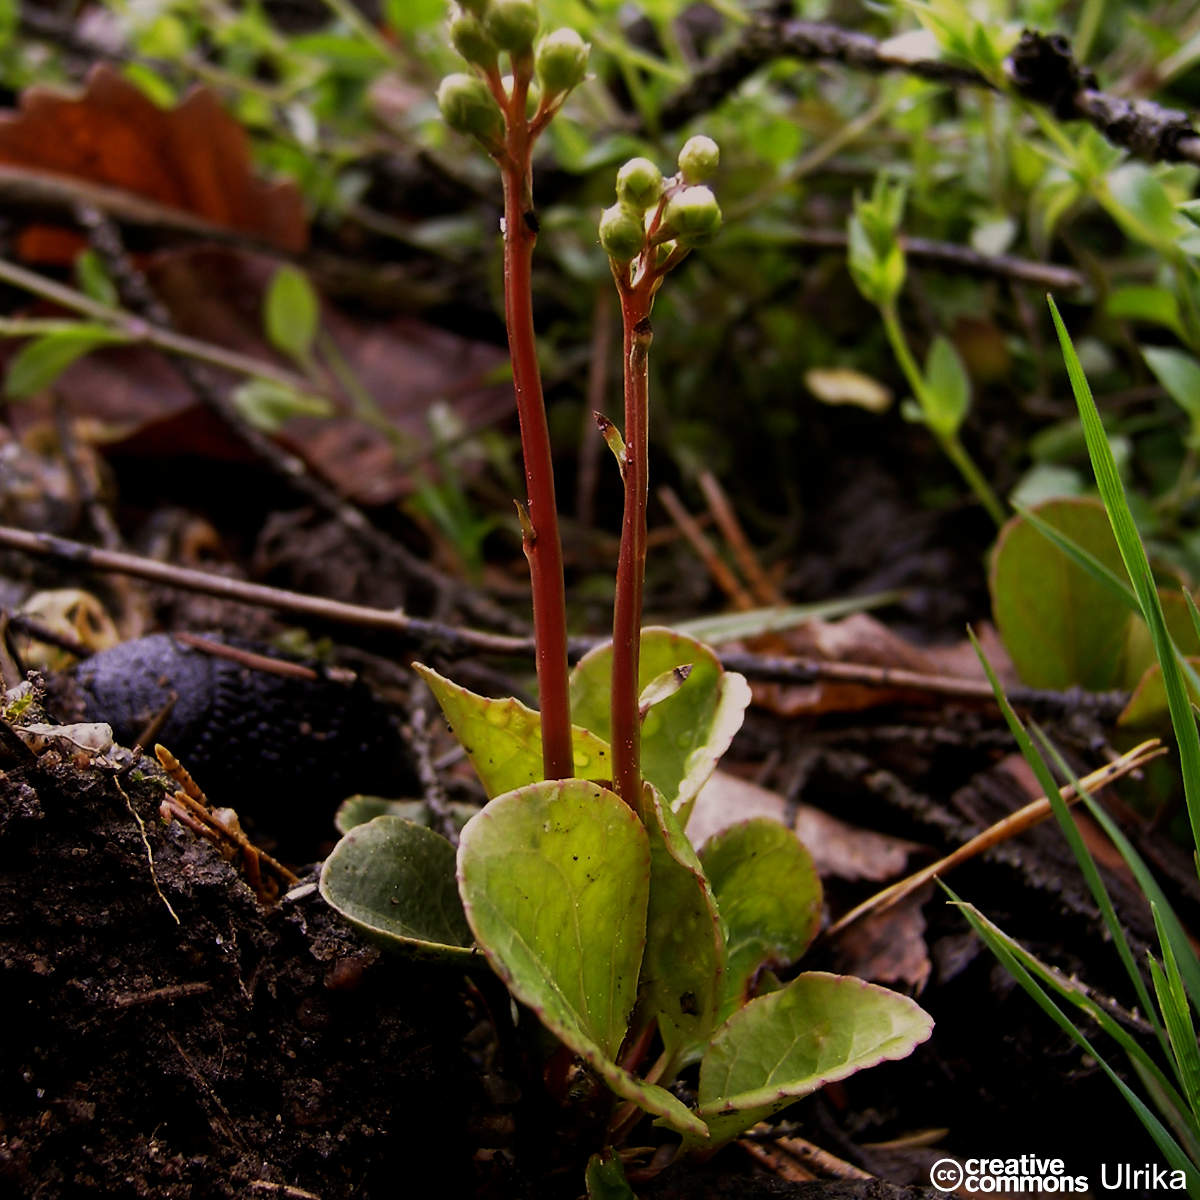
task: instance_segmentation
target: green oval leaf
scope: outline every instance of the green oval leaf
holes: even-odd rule
[[[273,346],[302,364],[307,364],[310,359],[319,321],[320,311],[318,298],[305,274],[294,266],[284,264],[274,273],[264,302],[264,323],[267,336]]]
[[[22,347],[10,362],[6,376],[5,395],[10,401],[27,399],[53,384],[62,372],[79,358],[100,347],[128,343],[131,339],[125,334],[100,324],[79,323],[36,338]]]
[[[1012,518],[1002,529],[994,551],[989,579],[994,617],[1013,664],[1025,685],[1059,690],[1075,685],[1099,691],[1117,687],[1128,673],[1125,666],[1126,645],[1133,616],[1128,605],[1059,549],[1022,516]],[[1092,498],[1058,498],[1036,506],[1035,514],[1090,553],[1124,580],[1124,567],[1103,504]]]
[[[946,438],[957,432],[968,411],[970,396],[970,383],[960,356],[951,342],[939,334],[932,343],[927,360],[925,374],[924,415],[931,429]]]
[[[395,816],[385,815],[353,828],[339,842],[323,866],[320,882],[321,895],[335,910],[377,942],[423,956],[462,959],[474,955],[471,936],[458,895],[455,874],[455,850],[446,839],[428,829]]]
[[[468,921],[490,962],[516,997],[533,1009],[556,1035],[579,1054],[598,1053],[613,1060],[627,1031],[644,947],[650,866],[648,838],[636,816],[614,793],[583,780],[540,782],[502,795],[486,806],[464,828],[458,854],[460,889]]]
[[[464,829],[457,858],[460,888],[468,921],[490,963],[516,998],[531,1008],[547,1028],[590,1065],[611,1089],[694,1138],[707,1136],[704,1124],[668,1091],[631,1076],[614,1061],[629,1026],[645,944],[650,870],[650,842],[638,818],[614,793],[585,780],[542,781],[495,798]]]
[[[1186,337],[1176,296],[1169,289],[1156,285],[1140,284],[1118,286],[1110,293],[1105,308],[1108,315],[1114,318],[1147,322],[1167,327],[1180,336],[1181,340]]]
[[[608,1147],[602,1152],[593,1154],[587,1165],[585,1176],[588,1200],[638,1200],[626,1179],[621,1159],[614,1148]]]
[[[720,1016],[722,1020],[746,1003],[754,977],[765,967],[780,968],[798,960],[811,943],[819,929],[824,892],[810,854],[790,829],[768,818],[755,818],[730,827],[708,840],[699,858],[709,879],[725,926],[728,963],[722,986]]]
[[[642,1001],[656,1017],[666,1052],[677,1069],[698,1055],[718,1021],[720,986],[725,973],[725,936],[713,891],[696,854],[669,806],[651,785],[645,785],[651,793],[645,809],[652,820],[647,829],[651,853],[651,879],[647,924],[647,942],[642,970]],[[676,1073],[669,1069],[664,1074],[668,1077]]]
[[[423,664],[413,663],[414,668],[430,688],[457,738],[467,753],[489,797],[495,797],[543,779],[542,737],[539,714],[513,698],[497,700],[480,696],[447,679]],[[608,781],[612,777],[609,744],[577,725],[573,730],[573,751],[575,771],[580,778]]]
[[[802,974],[782,989],[752,1001],[727,1021],[715,1036],[701,1064],[699,1086],[700,1113],[710,1128],[713,1144],[723,1143],[747,1128],[824,1085],[883,1061],[905,1057],[931,1034],[934,1022],[912,999],[855,978],[814,972]]]
[[[1134,729],[1161,729],[1166,730],[1170,728],[1170,715],[1166,690],[1160,665],[1154,662],[1145,672],[1134,689],[1127,704],[1118,717],[1118,725]],[[1185,676],[1184,683],[1194,708],[1200,700],[1200,695]],[[1186,661],[1195,669],[1200,671],[1200,657],[1189,656]]]
[[[333,407],[328,399],[300,391],[275,381],[264,379],[250,379],[238,386],[232,394],[233,402],[244,419],[255,428],[267,433],[276,433],[289,419],[302,416],[325,417],[332,415]]]
[[[693,800],[740,727],[751,696],[743,676],[724,670],[714,651],[697,640],[663,627],[647,627],[642,631],[638,689],[643,689],[677,666],[691,665],[691,672],[679,688],[648,711],[642,725],[642,773],[654,785],[685,824]],[[606,742],[611,740],[610,718],[612,647],[608,643],[587,653],[571,674],[571,701],[574,719]]]
[[[1193,356],[1183,351],[1170,348],[1154,347],[1142,347],[1143,358],[1163,388],[1188,416],[1193,426],[1193,441],[1196,429],[1200,424],[1200,362]]]
[[[431,824],[429,809],[425,801],[412,799],[394,799],[362,794],[355,794],[345,799],[339,806],[334,819],[335,826],[340,834],[346,834],[353,828],[366,823],[381,815],[391,815],[428,828]],[[451,819],[459,831],[478,810],[478,805],[449,801],[446,806]]]

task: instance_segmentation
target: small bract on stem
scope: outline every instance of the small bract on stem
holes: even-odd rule
[[[601,243],[608,254],[621,305],[623,332],[625,446],[620,456],[624,490],[624,510],[614,604],[611,721],[614,791],[645,818],[640,762],[641,716],[639,705],[639,667],[647,534],[649,400],[648,389],[648,357],[653,334],[650,316],[654,299],[665,275],[681,262],[693,248],[715,237],[722,216],[712,191],[699,183],[715,171],[720,153],[712,139],[700,136],[688,140],[679,156],[679,172],[668,181],[648,158],[633,158],[617,172],[617,204],[604,211],[599,228]]]
[[[568,778],[574,773],[569,696],[565,592],[550,440],[536,351],[531,284],[532,257],[539,227],[532,192],[531,157],[535,141],[586,74],[589,48],[574,30],[560,28],[536,42],[540,18],[533,0],[472,0],[452,7],[450,38],[473,72],[447,76],[439,89],[437,101],[449,125],[475,138],[498,165],[503,181],[505,314],[526,477],[527,501],[520,509],[524,549],[530,569],[545,778]],[[501,76],[500,53],[509,59],[510,74]]]

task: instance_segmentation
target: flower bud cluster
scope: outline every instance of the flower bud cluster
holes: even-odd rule
[[[528,80],[533,74],[540,89],[540,103],[553,112],[570,91],[586,79],[590,47],[573,28],[555,29],[539,39],[540,17],[535,0],[458,0],[452,7],[448,30],[453,47],[478,74],[448,76],[439,89],[438,100],[444,117],[454,130],[476,137],[489,149],[494,149],[497,127],[502,138],[504,119],[500,106],[484,81],[497,75],[499,54],[508,54],[514,71]],[[463,81],[474,79],[487,94],[493,114],[488,112],[478,87],[468,90]]]
[[[722,215],[712,190],[702,183],[714,175],[719,163],[719,148],[713,139],[702,135],[689,138],[678,156],[678,173],[668,181],[653,162],[641,156],[629,160],[619,169],[616,180],[617,203],[603,211],[599,227],[600,242],[606,253],[617,263],[626,264],[639,256],[649,244],[655,246],[654,267],[661,268],[677,249],[688,250],[713,239],[721,225]]]

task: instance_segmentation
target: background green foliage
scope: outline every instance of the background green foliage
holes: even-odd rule
[[[586,356],[598,304],[609,303],[606,261],[595,240],[596,212],[611,200],[612,168],[634,153],[660,159],[690,131],[710,132],[723,146],[720,186],[726,231],[708,253],[692,260],[660,305],[654,370],[656,478],[686,484],[705,465],[735,483],[756,539],[782,555],[802,542],[830,448],[870,446],[918,504],[939,508],[965,496],[960,478],[901,423],[902,404],[880,417],[825,410],[804,381],[808,371],[852,367],[904,398],[912,390],[875,310],[855,289],[842,245],[856,204],[884,177],[905,192],[899,234],[1075,266],[1083,286],[1058,294],[1120,454],[1137,518],[1157,560],[1200,575],[1195,469],[1200,423],[1200,234],[1186,209],[1198,179],[1194,165],[1137,163],[1093,129],[1002,93],[921,80],[904,71],[877,76],[825,62],[771,61],[681,131],[661,129],[666,103],[687,86],[698,64],[736,44],[760,6],[745,0],[693,5],[681,0],[543,0],[543,27],[571,24],[592,44],[593,78],[578,90],[545,139],[537,183],[542,212],[538,314],[559,449],[572,454],[588,419]],[[490,166],[443,126],[432,100],[438,79],[458,63],[444,36],[442,0],[386,0],[374,14],[342,0],[277,13],[263,3],[230,7],[215,0],[111,0],[102,15],[131,48],[120,68],[159,102],[173,102],[196,80],[211,86],[251,132],[261,166],[300,182],[324,240],[348,246],[369,240],[372,256],[458,273],[466,284],[447,301],[449,319],[479,324],[478,284],[494,323],[501,302]],[[910,254],[898,301],[903,332],[928,380],[948,382],[949,421],[997,494],[1032,501],[1091,490],[1064,374],[1046,347],[1050,330],[1037,288],[973,270],[951,271]],[[1200,99],[1200,25],[1191,4],[1170,0],[1139,7],[1110,0],[917,0],[880,4],[797,2],[795,15],[902,42],[902,54],[967,64],[997,83],[1022,27],[1063,35],[1105,89],[1186,107]],[[79,57],[18,27],[11,3],[0,4],[0,65],[8,88],[78,78]],[[386,183],[400,163],[432,163],[449,183],[448,196],[425,202]]]

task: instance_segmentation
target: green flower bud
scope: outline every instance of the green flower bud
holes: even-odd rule
[[[617,196],[621,203],[642,212],[659,202],[663,187],[663,175],[655,163],[645,157],[636,157],[626,162],[619,170],[616,179]]]
[[[469,63],[488,68],[494,66],[499,49],[486,32],[479,19],[470,13],[460,9],[452,14],[449,26],[450,40],[460,55]]]
[[[444,78],[438,88],[437,101],[444,118],[453,130],[475,137],[487,146],[503,140],[504,122],[500,108],[484,82],[476,76],[463,73],[455,73]]]
[[[698,135],[689,139],[682,148],[678,157],[678,166],[685,182],[689,184],[701,183],[713,176],[719,164],[720,151],[716,142],[708,136]]]
[[[599,236],[602,247],[611,258],[622,263],[628,263],[641,252],[645,245],[646,233],[643,220],[640,214],[621,204],[616,204],[604,210],[599,223]]]
[[[542,87],[548,96],[570,91],[581,83],[586,76],[590,47],[573,28],[560,28],[547,35],[538,46],[535,58],[535,70]]]
[[[722,222],[722,215],[712,190],[703,186],[684,187],[674,194],[668,202],[663,217],[663,228],[676,237],[681,245],[689,248],[711,240],[717,232]]]
[[[500,48],[511,53],[524,53],[530,49],[539,27],[539,15],[533,0],[491,0],[483,19],[486,32]]]

